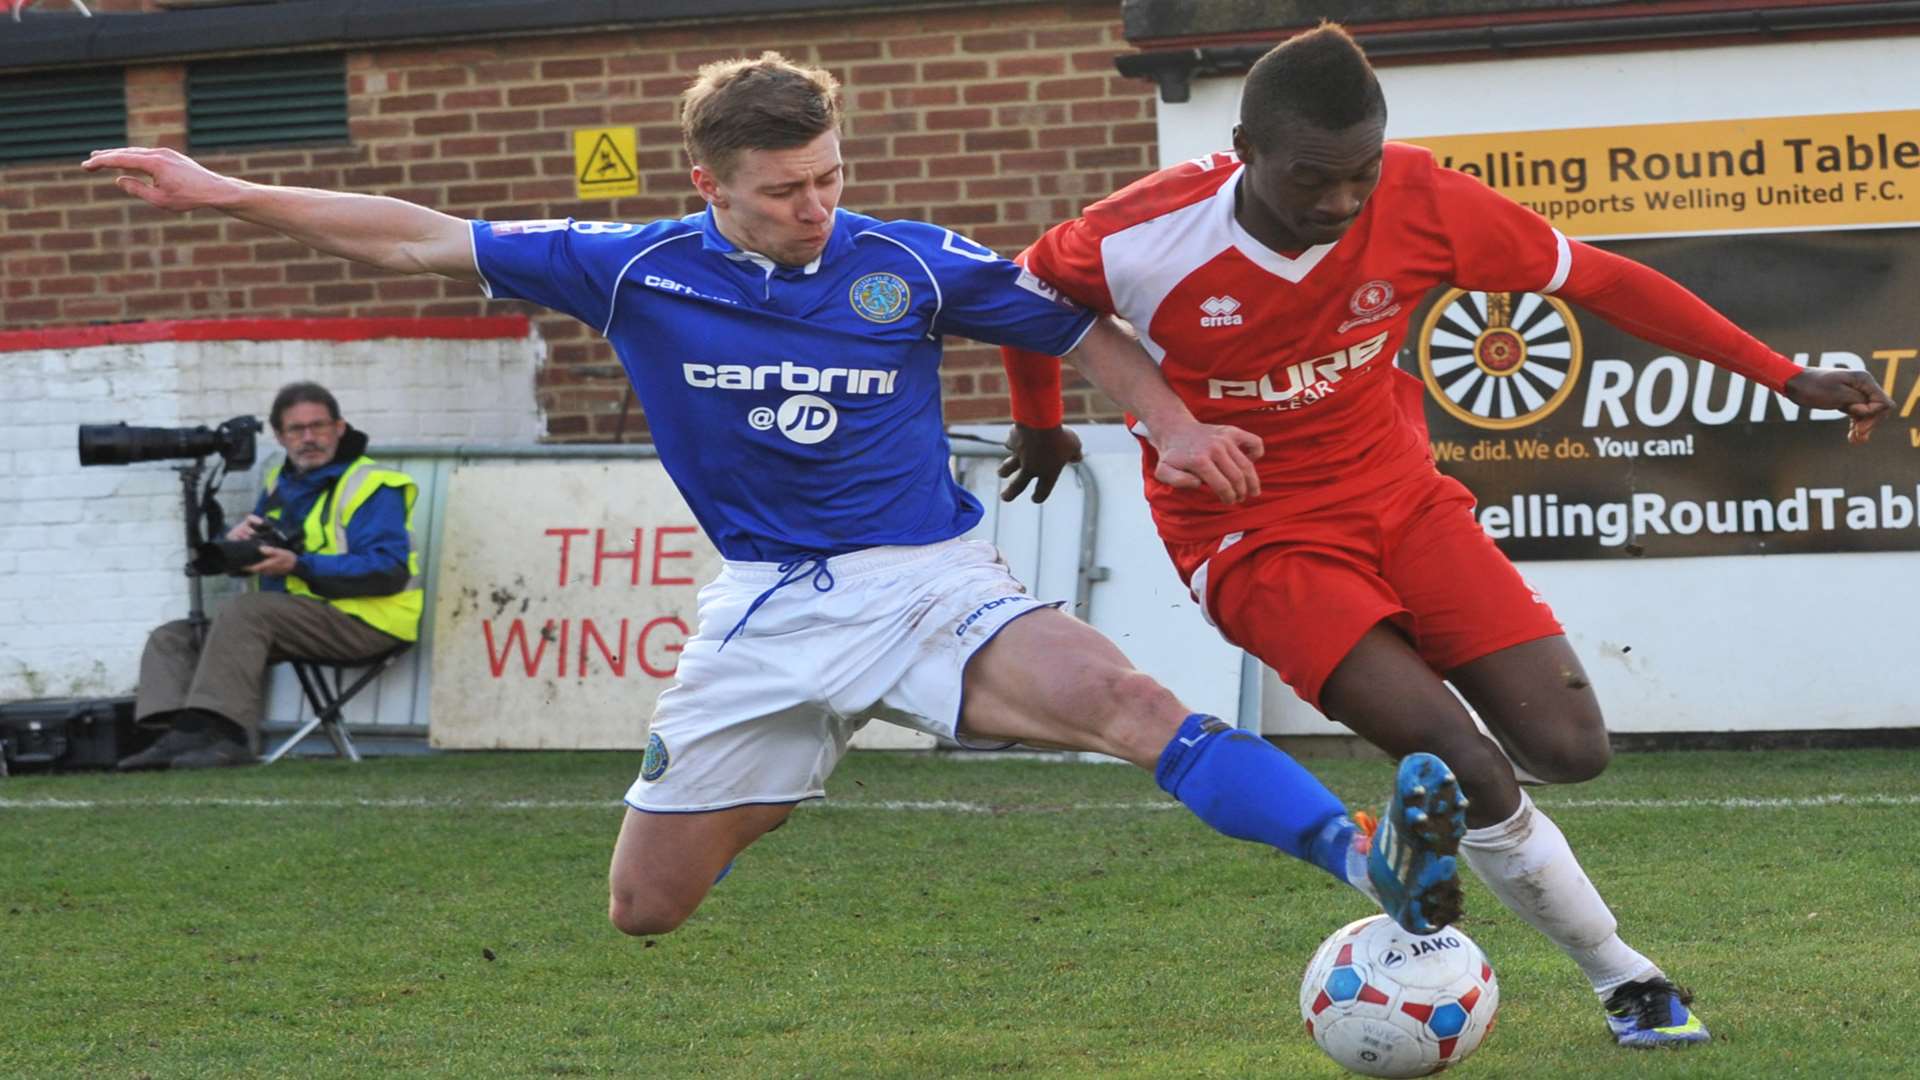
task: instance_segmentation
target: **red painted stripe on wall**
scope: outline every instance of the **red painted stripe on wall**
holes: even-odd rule
[[[529,319],[523,315],[475,317],[195,320],[161,321],[0,331],[0,352],[75,348],[168,341],[259,341],[304,340],[347,341],[386,339],[431,339],[476,340],[526,337],[529,332]]]

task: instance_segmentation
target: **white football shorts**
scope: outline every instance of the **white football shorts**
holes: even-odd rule
[[[783,576],[776,563],[730,562],[698,593],[697,630],[680,652],[676,683],[659,697],[640,776],[625,795],[628,806],[649,812],[697,812],[750,804],[788,803],[825,796],[824,782],[845,752],[851,736],[871,718],[883,719],[957,742],[966,663],[1013,619],[1053,605],[1030,598],[989,542],[956,539],[924,546],[872,548],[825,560],[831,582],[809,569],[770,594],[731,641],[722,643],[756,601]]]

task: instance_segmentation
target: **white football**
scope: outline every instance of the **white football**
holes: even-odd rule
[[[1428,936],[1410,935],[1383,913],[1349,924],[1325,939],[1309,963],[1301,988],[1301,1012],[1311,1038],[1336,1062],[1350,1070],[1373,1077],[1423,1077],[1467,1059],[1491,1031],[1500,999],[1496,977],[1481,949],[1464,933],[1453,927]]]

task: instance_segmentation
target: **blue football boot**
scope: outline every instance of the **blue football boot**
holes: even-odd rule
[[[1368,855],[1368,876],[1386,913],[1408,932],[1423,935],[1437,932],[1461,916],[1462,902],[1456,858],[1460,841],[1466,831],[1465,812],[1467,800],[1460,796],[1456,779],[1444,762],[1433,754],[1421,752],[1408,755],[1399,765],[1393,797],[1373,834]]]
[[[1605,1001],[1609,1025],[1618,1045],[1632,1047],[1683,1047],[1709,1041],[1711,1036],[1703,1023],[1688,1008],[1693,998],[1689,990],[1676,985],[1663,976],[1656,974],[1649,978],[1622,984]]]

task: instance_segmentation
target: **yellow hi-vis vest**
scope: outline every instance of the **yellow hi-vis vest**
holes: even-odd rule
[[[410,642],[417,641],[424,604],[424,582],[420,568],[420,554],[414,531],[413,512],[418,492],[416,483],[406,474],[378,466],[370,456],[357,457],[335,481],[331,492],[316,499],[303,524],[305,553],[335,555],[348,553],[347,527],[354,513],[377,491],[386,486],[399,489],[405,498],[409,580],[403,590],[391,595],[337,598],[317,596],[299,577],[290,574],[284,579],[289,594],[314,597],[396,638]],[[281,476],[284,460],[270,467],[263,480],[265,493],[271,494]],[[268,515],[277,519],[280,511],[276,506]]]

